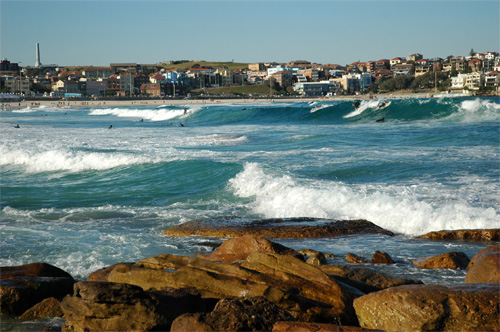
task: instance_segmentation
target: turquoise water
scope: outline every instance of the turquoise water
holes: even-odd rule
[[[413,268],[409,262],[417,257],[458,250],[471,256],[488,244],[433,242],[415,239],[417,235],[435,230],[499,228],[500,174],[500,104],[497,98],[446,99],[394,99],[389,107],[377,111],[378,101],[363,101],[356,111],[349,101],[234,104],[202,104],[179,106],[143,106],[107,108],[31,108],[1,112],[0,151],[1,219],[0,224],[1,244],[0,265],[16,265],[42,261],[56,265],[79,279],[104,266],[125,261],[134,261],[161,253],[190,254],[211,250],[210,243],[221,239],[195,237],[175,238],[162,235],[163,230],[191,219],[231,215],[255,218],[288,217],[310,217],[344,219],[366,219],[399,234],[395,238],[382,236],[355,236],[315,240],[279,240],[284,244],[297,249],[306,247],[330,252],[344,257],[347,252],[369,257],[376,250],[386,250],[399,264],[382,269],[435,283],[463,281],[465,271],[424,271]]]

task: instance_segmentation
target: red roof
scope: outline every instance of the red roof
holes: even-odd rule
[[[497,71],[492,71],[494,72],[491,72],[487,75],[499,75],[500,73]]]
[[[476,58],[473,59],[468,62],[477,62],[481,63],[481,60]]]
[[[428,59],[422,59],[415,61],[418,62],[423,62],[421,63],[425,62],[428,62]]]
[[[164,79],[166,78],[162,75],[158,73],[157,73],[154,75],[150,77],[154,79],[161,79],[159,80]]]

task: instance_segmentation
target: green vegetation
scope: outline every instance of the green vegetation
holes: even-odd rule
[[[376,80],[372,85],[371,90],[373,92],[388,92],[400,90],[407,90],[411,89],[412,91],[427,90],[432,89],[436,87],[435,80],[435,73],[427,73],[418,77],[406,76],[398,76],[393,78]],[[437,74],[437,87],[439,91],[444,91],[449,88],[451,80],[447,73],[439,72]]]
[[[180,70],[185,71],[192,68],[221,68],[226,67],[230,70],[247,69],[248,67],[248,63],[221,62],[194,61],[180,60],[182,61],[174,61],[171,63],[161,63],[160,65],[165,68],[175,68],[176,70]]]
[[[255,85],[248,85],[227,87],[211,88],[192,90],[192,93],[200,94],[204,93],[205,94],[228,95],[269,95],[270,91],[269,85],[261,84]],[[279,94],[277,90],[272,89],[271,92],[273,94]]]

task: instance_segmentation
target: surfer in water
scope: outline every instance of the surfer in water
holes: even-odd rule
[[[187,110],[188,109],[184,108],[184,115],[187,114]]]
[[[385,118],[381,118],[381,119],[376,120],[376,122],[384,122],[385,120]]]
[[[110,129],[114,129],[113,125],[111,125],[107,128]]]
[[[357,110],[359,108],[360,104],[360,102],[358,101],[352,104]]]
[[[15,127],[14,125],[14,128],[20,128],[19,124],[18,123]]]

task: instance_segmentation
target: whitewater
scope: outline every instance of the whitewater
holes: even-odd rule
[[[196,237],[178,238],[161,235],[162,230],[193,219],[223,216],[258,218],[306,217],[340,219],[365,219],[396,233],[396,237],[378,236],[350,236],[332,239],[278,241],[295,249],[310,248],[344,255],[349,252],[367,256],[378,250],[385,250],[400,262],[409,276],[439,283],[443,276],[417,270],[406,263],[419,256],[425,248],[429,254],[457,250],[471,255],[488,245],[483,243],[437,243],[414,238],[427,232],[441,230],[499,228],[500,174],[500,104],[497,98],[442,98],[438,99],[392,99],[389,108],[379,109],[379,100],[362,101],[356,110],[350,101],[289,102],[166,106],[94,107],[63,108],[38,107],[1,111],[0,152],[0,202],[1,266],[44,261],[64,269],[80,280],[102,267],[120,262],[134,261],[160,253],[193,254],[212,250],[211,244],[222,239]],[[461,280],[463,272],[447,271],[444,280]]]

